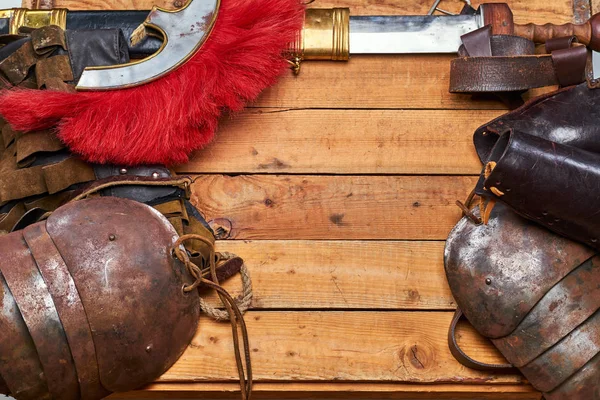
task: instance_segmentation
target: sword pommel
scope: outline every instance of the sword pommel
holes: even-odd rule
[[[30,28],[35,29],[50,25],[56,25],[66,30],[67,18],[67,9],[37,10],[33,10],[22,8],[14,8],[12,9],[0,10],[0,18],[6,18],[10,20],[9,29],[9,34],[18,34],[21,28]]]
[[[349,59],[349,48],[350,12],[349,8],[332,8],[328,9],[306,9],[305,16],[304,26],[297,39],[290,47],[290,53],[294,61],[298,67],[300,62],[304,60],[336,60],[345,61]]]

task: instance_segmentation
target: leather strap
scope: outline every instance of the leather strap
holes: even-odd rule
[[[572,46],[575,40],[571,37],[553,39],[546,47],[552,54],[535,55],[533,42],[516,36],[504,35],[491,35],[491,28],[487,26],[462,36],[463,44],[459,50],[459,57],[451,62],[450,89],[451,93],[517,93],[533,88],[556,85],[569,86],[585,81],[585,71],[587,60],[587,49],[582,46]]]
[[[489,25],[468,33],[461,37],[464,50],[467,53],[466,56],[479,57],[492,57],[491,37],[492,27]]]
[[[450,93],[489,93],[522,91],[534,88],[555,85],[559,83],[555,73],[553,61],[551,55],[541,56],[497,57],[465,57],[452,60],[450,76]]]
[[[576,47],[554,50],[551,54],[555,74],[557,78],[559,85],[563,87],[579,84],[585,80],[585,71],[588,54],[586,46],[576,46]]]
[[[565,37],[553,38],[546,41],[545,45],[546,53],[551,54],[554,50],[566,49],[571,47],[573,43],[578,43],[576,36],[567,36]]]
[[[448,342],[451,353],[458,362],[467,367],[475,370],[492,372],[497,373],[518,373],[518,370],[512,364],[490,364],[477,361],[467,355],[460,347],[456,339],[456,328],[459,322],[464,316],[461,309],[457,308],[449,328],[448,337]]]

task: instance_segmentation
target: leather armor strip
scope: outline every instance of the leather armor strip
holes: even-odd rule
[[[32,253],[39,270],[47,285],[57,310],[69,344],[75,365],[80,386],[82,400],[103,398],[110,394],[101,386],[95,349],[92,334],[82,302],[72,277],[62,257],[48,233],[43,222],[29,226],[23,231],[23,235]]]
[[[6,280],[8,286],[14,297],[35,345],[48,384],[48,388],[53,398],[63,400],[79,400],[79,386],[74,364],[64,331],[59,316],[47,287],[38,269],[21,233],[6,236],[0,243],[0,253],[3,257],[0,269]]]
[[[549,393],[545,393],[544,396],[546,400],[590,400],[600,398],[600,381],[598,377],[600,373],[600,354],[587,364],[560,387]]]
[[[72,157],[56,163],[43,166],[38,166],[10,171],[0,174],[0,201],[6,201],[22,199],[28,197],[47,193],[52,194],[59,192],[75,184],[87,182],[95,180],[96,178],[93,168],[88,164],[76,158]]]
[[[0,235],[2,231],[6,233],[11,232],[13,227],[20,219],[24,215],[26,211],[25,207],[22,203],[18,203],[13,207],[8,212],[4,214],[0,214]]]
[[[13,397],[24,400],[52,400],[36,349],[25,323],[13,296],[4,278],[0,273],[0,289],[2,293],[2,318],[0,318],[0,361],[0,371]],[[14,258],[9,254],[3,252],[2,264],[15,262]],[[3,239],[2,244],[7,239]]]
[[[16,142],[16,156],[17,166],[21,168],[31,165],[36,160],[35,153],[48,152],[55,152],[64,149],[65,146],[52,131],[38,131],[36,132],[31,132],[20,136]]]
[[[595,356],[600,353],[600,312],[596,312],[595,314],[555,346],[550,349],[535,360],[520,370],[536,389],[546,392],[552,391],[580,369]]]
[[[503,338],[492,340],[509,362],[520,368],[529,363],[558,342],[586,320],[598,310],[600,305],[600,256],[596,256],[584,263],[550,290],[531,311],[512,334]]]

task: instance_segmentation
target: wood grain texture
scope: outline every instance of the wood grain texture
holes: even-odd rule
[[[496,400],[541,400],[541,394],[528,385],[524,384],[470,384],[466,385],[456,384],[415,384],[346,382],[326,383],[314,382],[280,383],[259,382],[254,385],[253,398],[274,400],[289,399],[321,400],[342,399],[363,400],[367,398],[379,399],[428,400],[456,400],[461,399]],[[239,399],[239,389],[234,383],[218,382],[200,382],[196,383],[155,383],[140,391],[112,395],[108,399],[197,399],[204,398],[227,399]]]
[[[467,369],[457,362],[450,353],[447,344],[447,331],[453,312],[330,312],[250,311],[246,316],[251,342],[254,376],[257,381],[301,381],[437,383],[521,383],[525,379],[516,375],[494,375]],[[185,353],[173,367],[158,380],[162,382],[221,381],[233,381],[237,378],[230,327],[228,323],[217,323],[202,317],[198,332]],[[504,362],[502,358],[489,342],[481,337],[465,324],[458,332],[460,344],[467,353],[484,362]]]
[[[474,101],[469,96],[448,94],[449,56],[402,56],[356,56],[348,63],[320,62],[304,63],[301,76],[284,75],[278,85],[266,91],[245,113],[223,122],[215,142],[178,171],[202,174],[194,186],[194,201],[223,237],[236,240],[219,240],[218,250],[235,252],[245,258],[254,279],[254,309],[247,314],[257,382],[256,398],[282,399],[286,398],[503,399],[541,399],[521,376],[496,376],[465,369],[452,358],[446,345],[446,331],[455,305],[445,281],[442,262],[443,239],[461,215],[453,201],[464,198],[474,184],[480,166],[471,145],[473,129],[505,111],[501,103]],[[156,383],[143,390],[112,398],[239,398],[229,325],[203,319],[192,345],[174,367]],[[509,0],[517,23],[567,23],[581,17],[570,0]],[[314,7],[350,6],[353,15],[425,14],[433,0],[316,0]],[[55,0],[56,6],[77,9],[148,9],[153,3],[170,8],[182,6],[184,0]],[[482,361],[497,362],[502,360],[493,347],[465,325],[460,325],[459,340],[467,352]],[[461,0],[444,0],[443,8],[456,12],[462,5]],[[239,290],[239,279],[225,283],[234,294]],[[214,296],[202,293],[214,304]]]
[[[425,14],[431,6],[432,1],[428,0],[317,0],[310,6],[316,8],[341,7],[349,7],[353,15],[416,15]],[[515,21],[519,23],[544,23],[548,22],[561,23],[571,22],[573,11],[570,1],[517,0],[505,0],[509,4],[515,16]],[[104,0],[54,0],[55,7],[63,7],[71,9],[150,9],[152,4],[171,9],[180,7],[186,2],[182,0],[112,0],[108,1]],[[458,13],[464,3],[460,0],[444,0],[444,8]],[[473,1],[475,7],[486,1]],[[30,2],[36,0],[24,0],[24,4]]]
[[[217,250],[231,252],[242,256],[252,276],[254,297],[252,309],[327,309],[452,310],[456,307],[446,281],[443,264],[443,254],[444,242],[348,241],[219,241]],[[237,277],[223,284],[235,297],[241,290],[241,280]],[[202,292],[202,296],[215,306],[220,304],[215,294]]]
[[[454,176],[334,176],[256,175],[225,176],[221,175],[201,175],[193,185],[192,201],[209,221],[222,227],[226,232],[223,236],[232,239],[343,239],[443,240],[462,214],[454,201],[465,199],[476,183],[476,177]]]
[[[179,172],[234,173],[370,174],[478,174],[482,168],[472,143],[473,132],[484,121],[488,121],[500,115],[501,111],[480,111],[475,119],[472,111],[422,110],[302,110],[248,109],[232,119],[223,120],[215,141],[203,150],[196,152],[191,162],[178,168]]]

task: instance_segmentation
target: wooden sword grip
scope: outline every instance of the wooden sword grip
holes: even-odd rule
[[[600,21],[597,14],[589,21],[580,25],[569,23],[561,25],[550,24],[538,25],[530,23],[521,25],[515,24],[514,34],[528,39],[536,43],[545,43],[547,40],[560,37],[576,36],[579,42],[590,47],[594,50],[600,50],[600,37],[597,37],[600,33],[598,25]],[[594,27],[594,17],[595,19],[596,30]],[[595,29],[596,33],[594,36]]]
[[[492,34],[504,34],[521,36],[536,43],[545,43],[547,40],[560,37],[576,36],[579,42],[587,46],[593,50],[600,51],[600,13],[596,14],[586,23],[579,25],[570,23],[559,25],[549,23],[543,25],[531,24],[514,24],[512,12],[507,4],[503,3],[486,3],[481,5],[481,11],[484,21],[484,25],[492,25]]]

